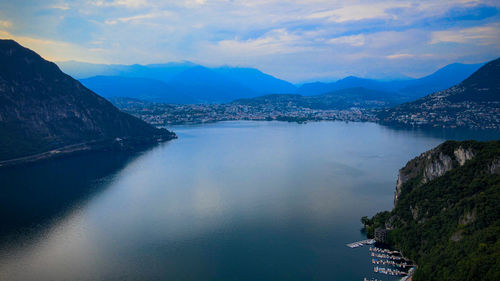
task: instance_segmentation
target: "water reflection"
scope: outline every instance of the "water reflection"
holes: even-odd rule
[[[35,229],[67,211],[73,207],[79,202],[84,201],[100,191],[111,180],[112,175],[119,171],[141,153],[93,153],[42,162],[21,167],[7,168],[0,170],[0,181],[2,185],[2,191],[0,195],[0,234],[3,241],[25,232],[29,229]]]
[[[38,236],[8,243],[0,249],[0,279],[15,280],[309,280],[361,280],[373,272],[364,249],[348,249],[344,244],[361,238],[359,218],[391,207],[397,170],[411,158],[443,141],[440,137],[391,129],[368,123],[354,123],[322,122],[303,125],[271,122],[228,122],[199,126],[181,126],[174,128],[180,139],[157,147],[134,158],[122,158],[118,155],[102,157],[89,156],[13,171],[13,179],[7,174],[0,175],[7,180],[11,203],[2,209],[2,216],[23,218],[28,222],[49,217],[52,223],[39,227]],[[36,215],[30,211],[31,204],[43,213]],[[62,214],[53,210],[62,208],[68,210]],[[32,192],[46,203],[38,203]],[[10,201],[5,196],[1,202]]]

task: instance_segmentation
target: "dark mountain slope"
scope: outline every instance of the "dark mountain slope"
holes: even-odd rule
[[[394,108],[382,111],[378,116],[382,123],[406,126],[460,127],[481,128],[492,128],[496,129],[500,128],[500,58],[486,64],[461,83],[446,90],[429,95],[413,102],[403,104]]]
[[[11,40],[0,40],[0,160],[4,160],[41,153],[54,149],[66,146],[99,141],[102,146],[118,144],[122,146],[152,143],[173,138],[175,134],[163,129],[158,129],[132,116],[120,111],[109,102],[97,95],[69,76],[60,71],[54,63],[48,62],[32,51]]]
[[[398,91],[407,95],[418,98],[439,91],[449,88],[461,82],[480,68],[484,64],[466,64],[454,63],[446,66],[427,76],[415,80],[403,81],[399,84],[404,87],[398,89]]]

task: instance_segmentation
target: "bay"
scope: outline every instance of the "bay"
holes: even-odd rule
[[[320,122],[306,124],[243,121],[173,127],[178,139],[135,154],[113,153],[97,153],[54,160],[27,166],[0,170],[1,193],[0,198],[0,280],[361,280],[365,277],[392,281],[396,278],[374,274],[367,248],[349,249],[345,244],[366,238],[361,231],[360,217],[392,208],[397,172],[410,159],[448,139],[475,139],[482,140],[499,138],[499,132],[443,130],[411,130],[393,129],[371,123]]]

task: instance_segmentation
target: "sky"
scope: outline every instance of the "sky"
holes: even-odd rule
[[[189,61],[208,66],[231,66],[254,67],[270,74],[296,83],[315,80],[328,81],[351,75],[370,78],[387,79],[424,76],[450,63],[480,63],[500,57],[500,1],[478,0],[387,1],[365,0],[340,1],[332,0],[292,0],[288,1],[268,0],[181,0],[173,1],[127,0],[0,0],[0,38],[10,38],[35,51],[48,60],[57,61],[73,60],[87,62],[113,64],[144,64]]]

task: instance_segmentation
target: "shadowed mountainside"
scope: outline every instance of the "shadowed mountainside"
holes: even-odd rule
[[[151,144],[174,138],[175,134],[164,129],[158,129],[128,114],[121,112],[109,102],[83,86],[80,82],[65,74],[53,63],[45,60],[35,53],[12,40],[0,40],[0,136],[0,160],[4,160],[40,154],[60,148],[65,148],[36,158],[46,158],[62,153],[84,150],[101,149],[128,149],[140,145]]]

